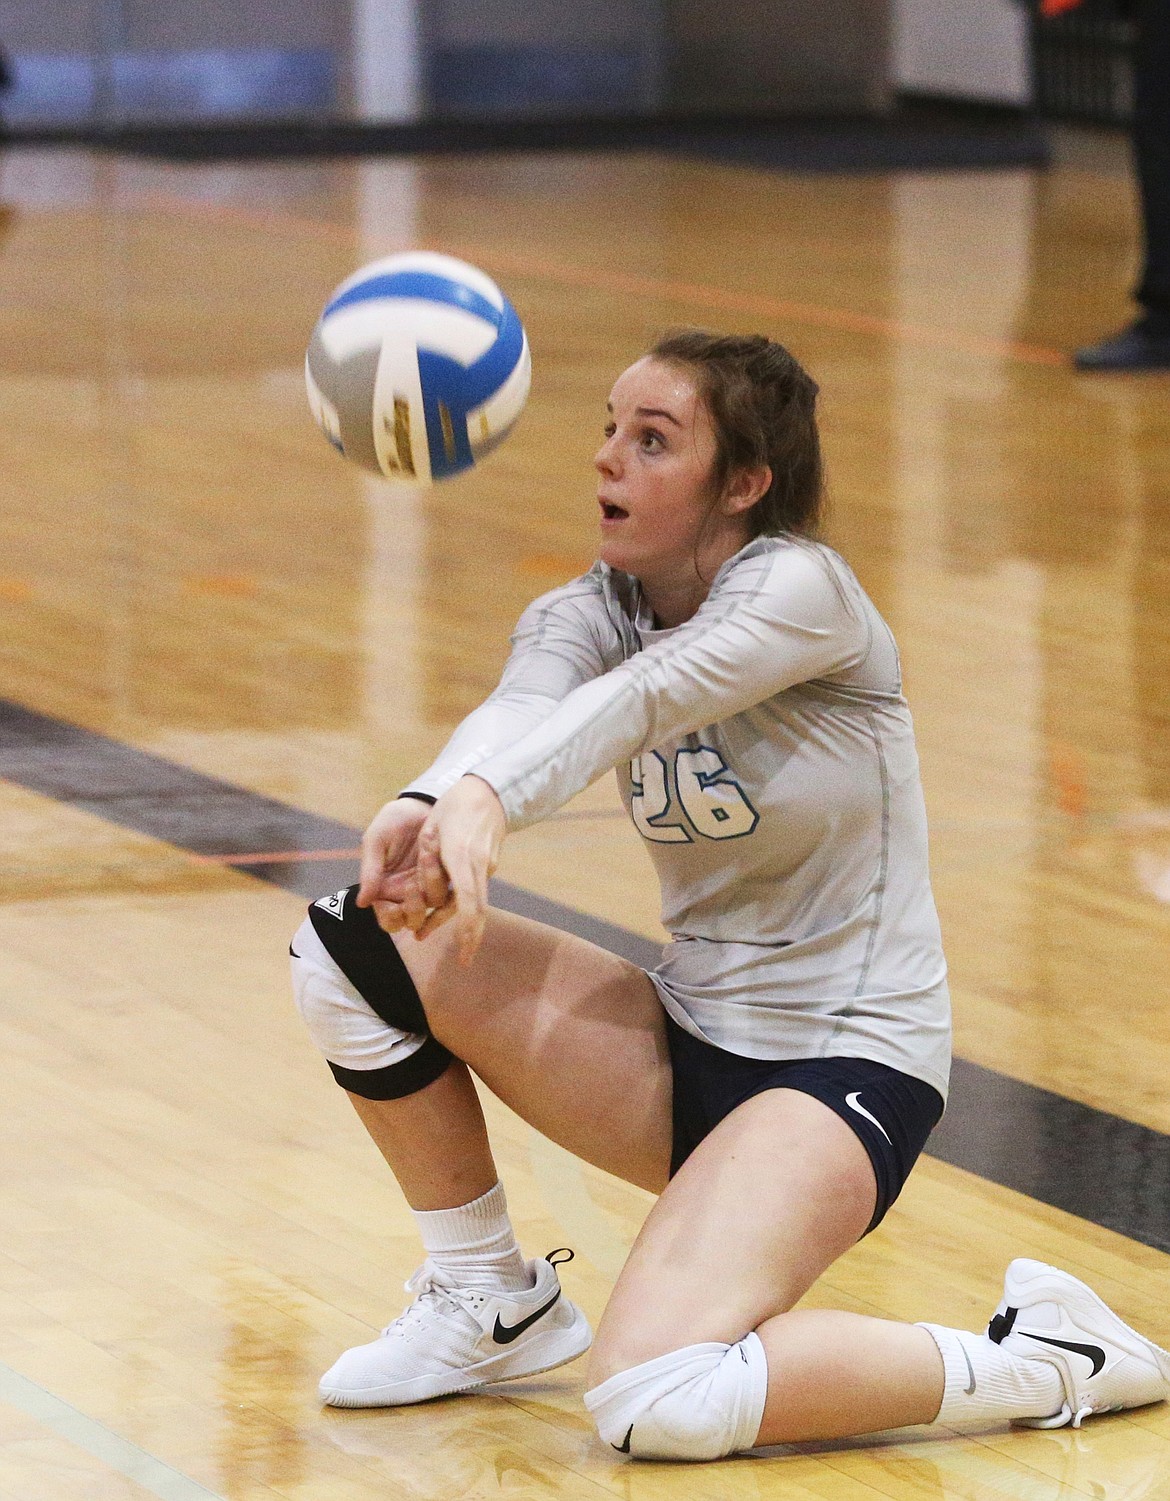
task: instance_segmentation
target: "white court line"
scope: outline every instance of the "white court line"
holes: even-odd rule
[[[0,1364],[0,1400],[17,1408],[164,1501],[224,1501],[221,1497],[138,1447],[5,1365]]]

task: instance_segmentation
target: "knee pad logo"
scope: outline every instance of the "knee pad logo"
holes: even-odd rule
[[[344,920],[344,904],[350,888],[346,888],[329,896],[317,900],[312,904],[339,920]]]

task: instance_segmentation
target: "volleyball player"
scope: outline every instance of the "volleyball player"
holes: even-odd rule
[[[822,488],[814,383],[783,348],[766,340],[679,332],[619,376],[598,456],[599,562],[587,575],[539,599],[522,616],[499,689],[460,726],[434,765],[376,816],[365,836],[361,885],[314,904],[293,943],[296,998],[312,1035],[403,1188],[427,1251],[410,1308],[375,1341],[344,1353],[320,1383],[324,1401],[348,1407],[408,1403],[550,1368],[584,1352],[591,1336],[548,1259],[525,1260],[513,1235],[470,1071],[535,1128],[594,1165],[659,1194],[618,1280],[593,1346],[586,1403],[606,1444],[630,1456],[712,1459],[761,1445],[963,1420],[1060,1425],[1099,1411],[1162,1400],[1170,1389],[1170,1357],[1123,1324],[1078,1280],[1035,1261],[1013,1261],[987,1334],[793,1307],[819,1275],[887,1213],[944,1107],[950,1052],[945,966],[928,875],[925,817],[912,731],[892,635],[842,559],[815,539]],[[487,907],[487,882],[506,832],[545,818],[612,766],[658,870],[670,943],[652,975],[575,937]]]

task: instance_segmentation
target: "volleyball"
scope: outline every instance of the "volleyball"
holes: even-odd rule
[[[476,267],[441,253],[407,252],[372,262],[344,281],[333,291],[315,328],[306,355],[305,374],[310,410],[325,436],[347,459],[394,482],[425,487],[470,469],[503,440],[523,410],[530,386],[530,357],[526,334],[515,310],[492,279]]]

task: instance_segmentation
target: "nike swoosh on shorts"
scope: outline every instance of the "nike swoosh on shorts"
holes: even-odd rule
[[[860,1097],[860,1090],[848,1094],[845,1098],[846,1105],[860,1115],[868,1120],[876,1127],[891,1146],[894,1145],[888,1133],[875,1116],[859,1103]]]

